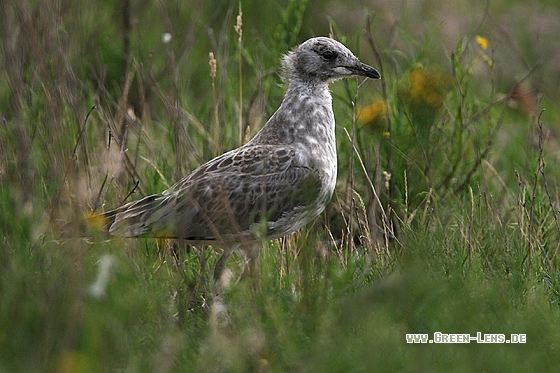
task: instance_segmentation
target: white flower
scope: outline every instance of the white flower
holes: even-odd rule
[[[172,38],[172,34],[170,33],[164,33],[162,37],[162,42],[165,44],[167,44],[171,42]]]
[[[99,259],[98,264],[98,270],[97,277],[94,283],[90,285],[88,290],[89,294],[95,298],[99,298],[105,295],[106,288],[109,280],[110,275],[110,271],[114,264],[112,255],[106,254]]]

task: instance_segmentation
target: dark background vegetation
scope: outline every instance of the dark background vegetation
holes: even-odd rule
[[[555,1],[490,0],[486,1],[341,1],[295,0],[242,2],[242,39],[234,28],[240,9],[237,1],[30,1],[4,0],[0,12],[0,372],[27,371],[81,372],[266,371],[553,371],[560,363],[560,316],[558,183],[560,100],[560,5]],[[383,81],[349,81],[332,84],[339,151],[339,181],[331,205],[316,223],[291,237],[264,244],[256,277],[236,283],[243,261],[237,257],[229,261],[232,283],[226,291],[227,321],[217,317],[212,308],[211,268],[220,254],[209,248],[190,248],[180,242],[67,237],[84,233],[84,216],[163,190],[210,158],[235,147],[255,133],[279,105],[285,90],[278,70],[281,55],[310,36],[333,35],[382,73]],[[527,334],[527,344],[406,344],[406,333]],[[216,77],[211,77],[209,51],[215,55]]]

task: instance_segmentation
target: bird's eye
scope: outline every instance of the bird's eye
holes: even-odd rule
[[[336,53],[334,51],[328,50],[324,52],[323,51],[322,57],[326,59],[326,60],[330,60],[336,57]]]

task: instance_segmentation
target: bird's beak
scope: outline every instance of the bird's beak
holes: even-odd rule
[[[355,66],[351,68],[351,69],[355,75],[363,76],[374,79],[381,79],[381,76],[379,72],[374,68],[366,64],[359,62],[357,62],[359,63]]]

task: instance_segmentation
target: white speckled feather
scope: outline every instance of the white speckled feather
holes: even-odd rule
[[[332,196],[336,184],[337,164],[335,133],[335,120],[332,108],[332,98],[327,86],[333,81],[354,76],[380,77],[375,69],[362,63],[343,45],[332,39],[320,37],[310,39],[288,53],[282,61],[283,74],[288,84],[286,95],[280,106],[255,137],[245,145],[224,154],[203,165],[161,194],[146,197],[104,214],[109,221],[109,233],[126,237],[157,237],[180,238],[192,243],[208,243],[233,248],[241,244],[255,242],[259,239],[280,237],[296,230],[309,222],[322,212]]]

